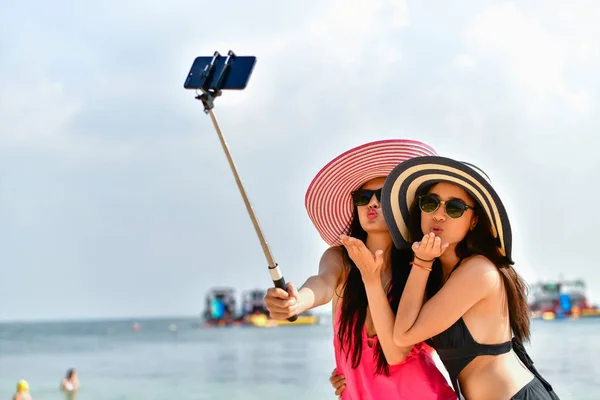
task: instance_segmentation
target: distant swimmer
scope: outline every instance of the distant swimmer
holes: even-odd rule
[[[61,391],[69,393],[73,393],[77,391],[80,387],[80,383],[77,374],[76,370],[72,368],[67,371],[66,377],[62,380],[61,385]]]
[[[13,397],[13,400],[32,400],[32,398],[29,392],[29,386],[26,380],[22,379],[18,381],[17,386],[17,390]]]

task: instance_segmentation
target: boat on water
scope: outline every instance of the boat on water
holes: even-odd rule
[[[242,324],[242,320],[236,315],[236,300],[235,296],[236,292],[234,288],[230,287],[214,287],[209,290],[205,299],[205,308],[203,314],[203,326],[208,327],[222,327]]]
[[[273,327],[277,326],[276,321],[269,317],[269,313],[264,302],[265,291],[258,289],[244,291],[242,294],[242,308],[241,312],[245,323],[250,326],[261,327]]]
[[[265,305],[264,298],[267,291],[260,289],[255,289],[244,292],[242,296],[242,313],[247,323],[254,326],[261,327],[269,327],[287,325],[315,325],[319,323],[319,317],[315,315],[311,312],[307,311],[298,316],[297,320],[293,322],[285,321],[278,321],[269,317],[269,311]]]
[[[206,302],[205,309],[203,313],[204,327],[250,326],[263,328],[290,325],[314,325],[320,323],[320,318],[309,311],[301,314],[295,322],[273,320],[269,315],[269,313],[264,302],[264,298],[266,291],[259,289],[247,290],[242,292],[241,305],[241,309],[239,313],[237,311],[237,303],[235,298],[236,290],[230,287],[219,287],[209,289],[206,298]]]
[[[582,280],[559,280],[547,282],[538,282],[529,286],[529,299],[528,301],[532,319],[539,319],[550,320],[561,319],[571,319],[591,317],[600,317],[600,308],[589,303],[585,282]]]
[[[319,317],[308,311],[298,316],[297,320],[293,322],[274,320],[269,317],[269,313],[264,302],[264,298],[266,291],[259,289],[245,291],[243,294],[242,301],[242,314],[247,324],[257,327],[270,327],[290,325],[314,325],[319,323]]]

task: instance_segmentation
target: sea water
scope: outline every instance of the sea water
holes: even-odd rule
[[[272,328],[237,327],[217,328],[200,328],[194,319],[153,319],[138,320],[140,331],[132,330],[132,321],[92,321],[41,323],[0,324],[0,399],[11,399],[18,379],[25,378],[29,382],[33,400],[53,400],[66,399],[58,388],[68,368],[77,368],[82,386],[76,400],[140,400],[279,399],[336,399],[328,381],[334,362],[331,325],[297,326],[283,326]],[[532,342],[527,348],[539,371],[555,388],[561,399],[591,400],[600,398],[600,318],[556,321],[532,321]]]

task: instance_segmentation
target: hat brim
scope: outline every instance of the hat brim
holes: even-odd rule
[[[393,169],[388,176],[382,190],[382,211],[396,248],[406,248],[411,246],[408,224],[410,216],[410,209],[415,200],[416,193],[422,188],[440,182],[447,182],[456,184],[461,187],[471,195],[485,213],[490,222],[493,237],[497,240],[497,245],[501,253],[509,263],[513,263],[511,254],[512,244],[512,233],[507,213],[500,198],[492,186],[481,174],[468,164],[440,156],[426,156],[415,158],[402,162]]]
[[[406,160],[416,157],[436,154],[435,150],[430,146],[418,141],[406,139],[391,139],[367,143],[349,150],[335,158],[319,171],[308,187],[305,197],[305,204],[309,217],[322,238],[329,246],[340,245],[339,235],[347,234],[353,214],[352,191],[356,190],[366,182],[377,177],[387,177],[394,167]]]

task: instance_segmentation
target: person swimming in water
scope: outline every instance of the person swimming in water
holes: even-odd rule
[[[72,368],[67,371],[65,378],[62,380],[60,390],[68,394],[70,399],[74,399],[76,394],[80,387],[80,384],[77,372],[75,369]]]
[[[22,379],[17,382],[16,392],[13,396],[12,400],[32,400],[32,398],[29,391],[29,386],[27,381],[23,379]]]

